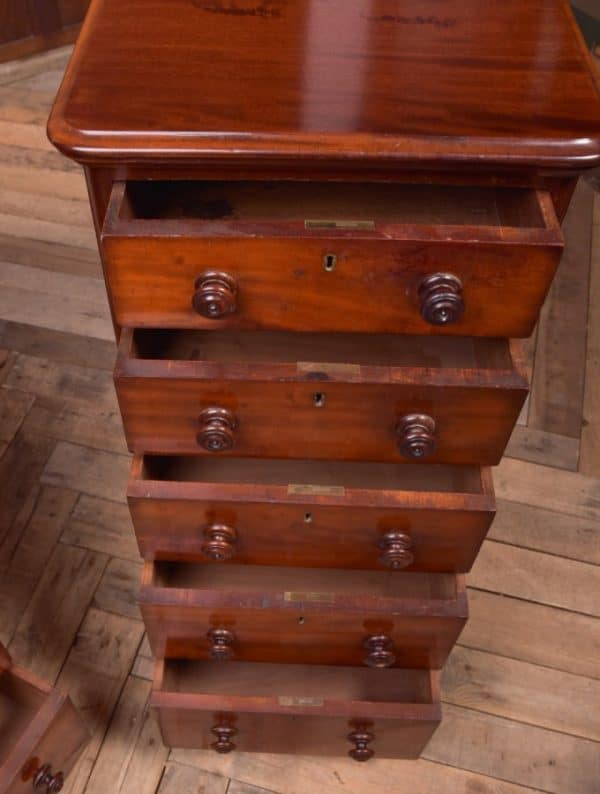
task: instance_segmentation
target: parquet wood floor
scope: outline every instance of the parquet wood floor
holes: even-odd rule
[[[146,707],[152,664],[135,600],[140,562],[124,497],[128,461],[110,373],[114,355],[111,328],[82,173],[53,151],[45,138],[45,120],[67,56],[65,51],[0,69],[0,641],[7,644],[16,661],[69,691],[93,731],[92,741],[64,789],[69,794],[261,794],[359,794],[381,792],[420,794],[523,794],[534,791],[570,794],[600,793],[600,261],[600,200],[588,183],[581,184],[565,225],[569,248],[529,349],[534,389],[495,477],[500,512],[469,579],[472,615],[443,675],[444,722],[421,760],[417,762],[374,761],[362,766],[348,760],[195,752],[165,749]]]

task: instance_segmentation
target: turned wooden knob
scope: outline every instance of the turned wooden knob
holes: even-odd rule
[[[235,312],[237,299],[237,283],[229,274],[215,271],[207,271],[198,276],[195,282],[195,290],[192,300],[192,305],[195,311],[208,319],[219,319]]]
[[[33,789],[35,790],[45,788],[47,794],[57,794],[63,789],[64,783],[64,778],[62,772],[52,773],[51,767],[48,763],[38,769],[33,780]]]
[[[353,743],[354,747],[348,751],[348,755],[355,760],[361,762],[367,761],[374,756],[374,751],[368,747],[368,744],[374,740],[374,735],[370,732],[364,729],[357,729],[348,734],[347,738],[349,742]]]
[[[398,450],[404,457],[418,459],[425,458],[433,453],[436,447],[435,430],[435,420],[426,414],[409,414],[401,417],[396,427],[396,432],[398,439]]]
[[[235,637],[234,633],[226,629],[220,628],[214,628],[209,630],[206,636],[211,646],[209,652],[211,658],[216,661],[226,661],[232,658],[233,654],[232,646],[235,641]]]
[[[208,407],[202,411],[199,417],[200,430],[197,436],[198,444],[209,452],[219,452],[231,449],[234,445],[235,441],[235,430],[237,426],[237,421],[235,416],[230,410],[220,407]]]
[[[378,542],[378,546],[383,552],[379,558],[379,562],[385,566],[396,570],[408,567],[414,562],[414,556],[412,552],[412,539],[406,533],[396,530],[390,530],[383,535]]]
[[[446,273],[437,273],[428,276],[419,284],[418,293],[421,305],[421,315],[429,323],[433,325],[446,325],[456,322],[463,315],[465,307],[463,297],[463,290],[462,283],[459,278],[452,274]]]
[[[385,668],[390,667],[396,662],[396,657],[393,651],[393,641],[385,634],[371,636],[365,639],[362,646],[369,651],[368,655],[364,658],[363,663],[367,666],[374,668]]]
[[[226,560],[232,557],[235,551],[235,545],[237,538],[236,530],[224,524],[212,524],[204,529],[203,533],[205,541],[201,548],[202,553],[209,559],[217,562]]]
[[[211,748],[220,753],[228,753],[235,749],[236,745],[231,740],[238,732],[236,728],[230,725],[224,724],[219,724],[211,728],[211,732],[216,736],[217,741],[211,744]]]

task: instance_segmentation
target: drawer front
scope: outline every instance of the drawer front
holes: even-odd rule
[[[89,734],[80,717],[69,698],[54,690],[40,689],[41,683],[24,671],[15,668],[2,674],[15,680],[14,691],[34,708],[30,720],[26,725],[22,714],[15,712],[15,725],[19,725],[19,734],[0,764],[0,791],[10,794],[28,794],[33,790],[35,780],[44,780],[46,784],[66,778],[89,739]]]
[[[308,331],[403,333],[524,337],[530,335],[560,258],[560,248],[475,242],[450,244],[437,240],[405,242],[326,240],[197,240],[186,238],[104,238],[108,282],[118,323],[124,326],[265,329]],[[447,305],[460,304],[461,317],[444,325],[431,324],[422,315],[434,310],[436,289],[426,289],[427,281],[437,274],[451,274],[461,286],[455,287],[452,279],[441,282]],[[193,308],[198,294],[214,295],[215,285],[224,294],[222,316],[209,320]],[[326,257],[335,257],[335,268],[328,273]],[[202,274],[218,272],[218,280]]]
[[[155,707],[164,743],[168,746],[183,748],[211,750],[222,753],[236,751],[342,757],[354,752],[359,757],[354,760],[367,760],[371,758],[414,759],[418,758],[441,721],[433,707],[421,719],[372,719],[364,720],[300,714],[273,714],[234,712],[225,710],[205,711],[199,709]],[[366,747],[369,758],[363,758],[359,751]],[[361,745],[361,739],[368,739]]]
[[[157,459],[137,458],[132,465],[128,500],[142,556],[149,560],[155,559],[328,568],[410,571],[469,571],[496,511],[490,472],[486,469],[419,467],[415,474],[409,465],[390,475],[388,466],[346,464],[359,483],[349,483],[343,465],[309,463],[301,467],[281,461],[235,461],[235,482],[218,481],[227,463],[202,463],[193,458]],[[402,476],[402,472],[419,475],[417,479]],[[172,480],[178,476],[188,481]]]
[[[466,616],[458,615],[443,617],[414,614],[383,617],[377,613],[349,614],[328,612],[325,599],[316,610],[313,604],[299,600],[295,609],[248,609],[216,606],[212,608],[180,607],[148,603],[149,594],[143,592],[140,605],[153,654],[159,658],[216,659],[222,654],[224,665],[231,659],[248,662],[266,662],[413,668],[442,668],[466,621]],[[304,598],[304,594],[289,593],[290,597]]]
[[[134,452],[368,461],[495,464],[499,461],[527,393],[527,382],[521,367],[519,345],[502,340],[485,340],[387,336],[255,333],[123,330],[114,377],[129,447]]]
[[[435,671],[403,669],[381,670],[296,665],[232,663],[224,667],[213,662],[161,661],[157,665],[150,703],[157,712],[164,740],[167,745],[189,748],[211,749],[224,754],[233,750],[343,756],[349,754],[357,760],[367,760],[371,757],[409,758],[417,757],[440,721],[439,673]]]
[[[168,216],[145,214],[141,220],[135,198],[129,202],[126,185],[115,186],[102,237],[107,277],[117,322],[123,326],[344,331],[525,337],[531,332],[560,257],[563,241],[549,195],[530,191],[515,191],[514,208],[498,214],[485,205],[497,201],[494,190],[481,191],[481,213],[470,207],[470,222],[461,223],[460,210],[453,214],[441,205],[464,201],[465,191],[449,189],[446,199],[427,194],[433,187],[390,186],[368,189],[391,192],[388,207],[377,206],[371,221],[347,223],[308,215],[292,218],[298,197],[292,193],[281,198],[288,206],[265,205],[255,212],[250,198],[245,216],[205,218],[175,205]],[[405,205],[438,201],[439,212],[428,217],[425,205],[415,218]],[[343,192],[332,200],[331,210],[340,210],[345,200]],[[394,190],[403,192],[394,214]],[[347,211],[361,214],[361,204],[355,202]],[[332,186],[322,185],[313,187],[325,194]],[[155,204],[162,204],[162,196],[154,195]],[[211,199],[203,195],[200,206]],[[313,212],[309,201],[305,213]]]
[[[172,563],[145,563],[139,601],[153,653],[158,657],[220,660],[225,664],[232,660],[247,662],[271,662],[378,667],[438,668],[443,665],[465,623],[468,609],[463,579],[449,574],[405,574],[338,571],[231,566],[217,569],[213,566]]]
[[[462,386],[450,383],[444,387],[422,385],[303,382],[189,380],[174,376],[162,379],[116,375],[116,387],[128,444],[131,451],[152,453],[399,462],[422,460],[432,463],[443,463],[496,465],[501,458],[527,393],[526,387]]]

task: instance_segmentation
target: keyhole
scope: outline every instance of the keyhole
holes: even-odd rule
[[[313,395],[313,402],[315,407],[319,408],[324,407],[326,399],[325,393],[318,392]]]
[[[305,618],[302,616],[298,618],[298,622],[300,625],[304,625],[305,621]]]
[[[336,266],[337,262],[337,256],[334,254],[325,254],[323,261],[324,265],[324,269],[328,272],[330,272],[334,270]]]
[[[311,523],[313,519],[312,513],[308,512],[306,514],[305,512],[304,521],[306,523]]]

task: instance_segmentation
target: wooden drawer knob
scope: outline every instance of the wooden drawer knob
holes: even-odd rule
[[[355,746],[348,751],[348,755],[356,761],[363,762],[367,761],[374,756],[374,751],[368,747],[368,744],[374,740],[374,735],[369,731],[361,729],[357,729],[348,734],[347,739]]]
[[[229,410],[225,408],[212,406],[203,410],[199,417],[200,430],[197,436],[197,441],[199,445],[209,452],[219,452],[231,449],[235,442],[235,431],[237,427],[237,421],[235,415]]]
[[[216,661],[226,661],[232,658],[233,654],[232,647],[235,641],[235,637],[234,633],[226,629],[220,628],[214,628],[209,630],[206,636],[211,645],[209,653],[211,658]]]
[[[38,769],[33,779],[33,790],[45,789],[46,794],[58,794],[58,792],[62,791],[64,784],[64,778],[62,772],[52,773],[51,767],[48,763]]]
[[[205,541],[201,548],[202,553],[209,559],[216,562],[223,561],[229,559],[234,555],[237,536],[235,529],[223,524],[212,524],[204,529],[203,533]]]
[[[424,414],[407,414],[400,419],[396,427],[396,432],[398,439],[398,450],[404,457],[416,459],[424,458],[432,454],[436,447],[435,430],[436,426],[433,418]]]
[[[463,289],[461,280],[453,274],[445,273],[437,273],[428,276],[419,284],[418,293],[421,305],[421,314],[425,321],[433,325],[445,325],[457,322],[464,313]]]
[[[220,319],[235,312],[237,301],[237,283],[229,274],[215,271],[207,271],[198,276],[195,282],[195,290],[192,300],[192,306],[197,313],[208,319]]]
[[[366,666],[374,668],[385,668],[390,667],[396,662],[396,657],[393,651],[393,641],[386,635],[374,635],[365,639],[362,646],[369,652],[363,661]]]
[[[211,744],[211,748],[220,753],[228,753],[235,749],[236,745],[231,740],[238,732],[236,728],[230,725],[224,724],[219,724],[211,728],[211,732],[215,735],[217,741]]]
[[[381,537],[378,543],[379,547],[383,552],[379,558],[379,562],[385,566],[397,570],[410,566],[414,561],[414,556],[412,552],[412,540],[409,535],[403,532],[395,530],[390,530]]]

